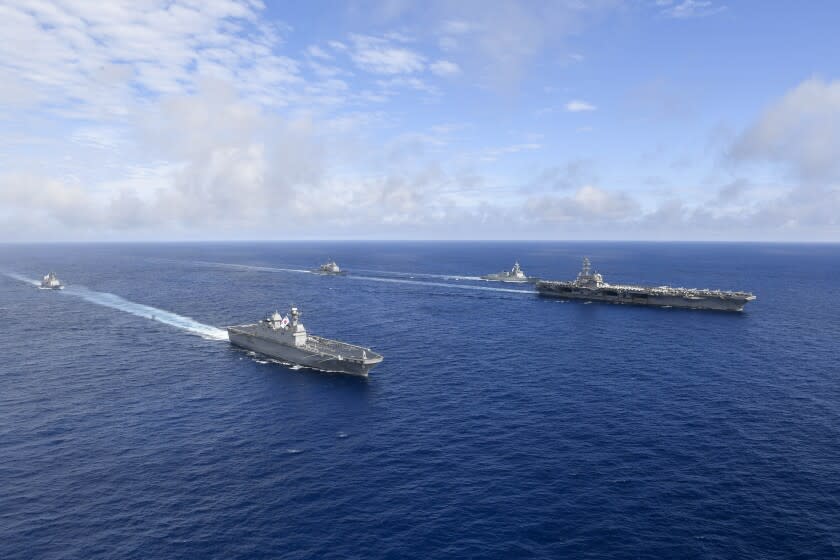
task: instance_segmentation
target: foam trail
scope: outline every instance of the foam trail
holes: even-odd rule
[[[445,283],[441,282],[436,282],[418,281],[406,279],[392,278],[383,278],[366,276],[348,275],[348,279],[373,281],[380,282],[407,284],[423,286],[431,286],[470,290],[486,291],[510,293],[515,293],[532,295],[536,293],[534,290],[524,290],[504,288],[500,288],[470,285]]]
[[[31,284],[37,287],[40,287],[40,282],[31,279],[15,273],[4,272],[5,275],[12,278],[20,281],[26,283]]]
[[[445,274],[420,273],[414,272],[406,272],[366,269],[359,269],[353,268],[354,271],[385,275],[417,277],[424,278],[435,278],[447,280],[457,280],[480,281],[484,281],[484,279],[479,276],[467,276],[452,274],[445,275]]]
[[[474,276],[464,276],[451,274],[447,275],[440,274],[404,272],[395,271],[364,269],[358,269],[354,268],[353,271],[364,272],[383,275],[416,277],[423,278],[435,278],[449,280],[460,280],[483,281],[482,277]],[[277,271],[316,274],[317,272],[305,269],[276,267],[268,267],[264,266],[214,262],[204,261],[192,261],[196,264],[246,270],[261,271]]]
[[[278,271],[311,274],[315,274],[312,270],[288,268],[268,267],[254,265],[250,265],[227,263],[200,261],[193,261],[194,264],[244,270],[275,272]]]
[[[79,297],[89,302],[130,313],[137,316],[154,320],[201,336],[206,339],[217,340],[227,340],[228,336],[226,330],[198,322],[193,319],[150,306],[130,301],[111,293],[94,291],[83,287],[70,287],[65,289],[65,293]]]
[[[130,301],[114,294],[96,291],[80,286],[71,286],[64,289],[61,293],[81,298],[89,302],[125,312],[141,317],[157,321],[203,337],[210,340],[229,340],[226,330],[201,323],[190,318],[150,306]],[[4,273],[10,277],[39,287],[38,282],[14,273]]]
[[[526,294],[531,295],[536,292],[533,290],[527,290],[470,285],[434,282],[396,278],[389,278],[369,276],[364,276],[350,273],[339,277],[348,279],[390,283],[396,283],[423,286],[430,286],[469,290],[489,291],[496,292]],[[311,271],[299,269],[284,268],[214,262],[195,261],[193,264],[208,265],[243,270],[261,271],[270,272],[289,272],[312,273]],[[447,278],[453,278],[449,276]]]

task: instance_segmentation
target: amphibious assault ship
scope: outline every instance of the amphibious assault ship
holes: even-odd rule
[[[523,272],[518,261],[516,261],[510,271],[503,271],[499,273],[489,274],[480,277],[485,280],[517,283],[536,282],[538,278],[529,277]]]
[[[230,342],[235,345],[267,356],[283,362],[328,372],[344,373],[367,376],[370,369],[383,360],[382,356],[367,348],[308,334],[300,320],[300,312],[296,307],[292,307],[288,316],[284,317],[275,312],[257,323],[227,327]]]
[[[50,272],[44,276],[41,282],[39,287],[42,289],[46,289],[59,290],[64,288],[54,272]]]
[[[651,287],[632,285],[609,284],[604,281],[602,275],[592,271],[589,259],[584,257],[582,269],[574,281],[537,281],[536,288],[541,295],[565,299],[581,299],[591,301],[700,309],[731,311],[742,311],[745,304],[756,299],[754,294],[746,292],[701,289],[679,288],[667,286]]]

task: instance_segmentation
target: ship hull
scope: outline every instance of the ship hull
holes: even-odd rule
[[[340,373],[354,375],[367,376],[371,368],[383,360],[379,356],[365,360],[358,360],[344,359],[339,356],[328,356],[304,349],[284,344],[231,327],[228,332],[230,342],[234,345],[266,356],[282,362],[327,372]]]
[[[540,295],[547,297],[613,303],[706,310],[729,311],[743,311],[744,305],[755,298],[723,297],[712,294],[708,295],[688,297],[677,295],[666,295],[636,291],[624,291],[617,289],[589,288],[568,286],[562,283],[538,282],[537,289]]]
[[[481,277],[482,280],[491,281],[510,283],[516,283],[520,284],[531,283],[535,283],[537,279],[529,278],[524,278],[520,279],[507,277],[500,277],[492,275],[486,275]]]

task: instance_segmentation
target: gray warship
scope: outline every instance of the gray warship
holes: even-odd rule
[[[331,260],[326,263],[320,265],[318,269],[314,269],[313,272],[321,274],[332,275],[341,275],[346,273],[341,269],[334,260]]]
[[[627,304],[651,305],[655,306],[727,311],[742,311],[746,303],[755,300],[757,296],[747,292],[681,288],[667,286],[651,287],[632,285],[609,284],[604,281],[602,275],[591,270],[591,264],[588,258],[584,258],[582,269],[574,281],[538,281],[536,287],[540,295],[565,299],[578,299]]]
[[[503,271],[498,273],[483,275],[481,279],[492,281],[496,281],[516,283],[522,283],[535,282],[539,279],[532,277],[528,277],[522,270],[518,261],[516,261],[510,271]]]
[[[382,356],[367,348],[308,334],[300,320],[300,312],[296,307],[292,307],[288,316],[283,318],[277,311],[258,323],[233,326],[227,328],[230,342],[234,345],[262,354],[280,361],[323,371],[367,376],[370,369],[383,360]]]
[[[41,282],[39,288],[44,289],[59,290],[64,288],[54,272],[50,272],[44,276]]]

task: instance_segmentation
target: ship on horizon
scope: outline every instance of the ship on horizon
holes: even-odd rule
[[[574,281],[538,281],[536,287],[540,295],[564,299],[577,299],[615,303],[711,310],[732,311],[742,311],[747,303],[756,299],[755,295],[748,292],[699,289],[665,286],[652,287],[620,284],[610,284],[604,281],[602,275],[592,270],[590,260],[584,256],[582,269]]]

